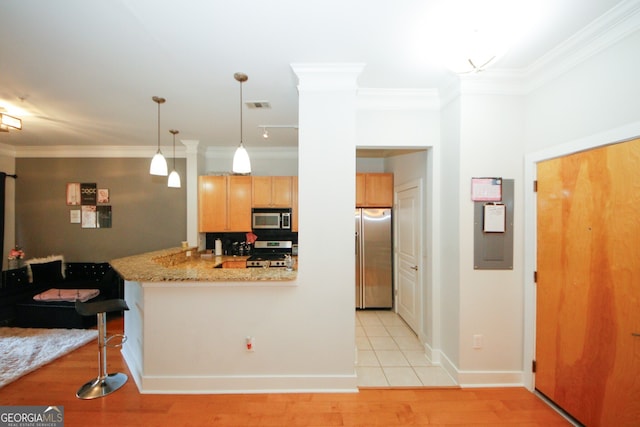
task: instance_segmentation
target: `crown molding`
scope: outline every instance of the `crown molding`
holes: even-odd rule
[[[298,90],[313,91],[324,91],[328,89],[335,90],[349,90],[357,88],[357,78],[365,67],[365,63],[295,63],[290,65],[292,69],[298,78]]]
[[[516,70],[516,71],[500,69],[485,70],[477,74],[465,75],[460,76],[459,90],[461,94],[482,94],[505,95],[522,95],[526,94],[526,88],[525,84],[526,78],[523,72]]]
[[[357,94],[357,107],[361,110],[414,110],[418,109],[435,110],[439,110],[440,104],[439,94],[437,89],[388,89],[366,88],[359,88]]]
[[[635,32],[640,30],[640,0],[627,0],[620,3],[575,34],[548,52],[528,67],[523,70],[526,77],[526,85],[525,92],[530,92],[563,74],[583,62]]]
[[[525,95],[540,87],[561,75],[569,71],[588,59],[640,29],[640,0],[625,0],[561,43],[526,68],[514,70],[495,68],[490,68],[477,74],[459,75],[460,87],[460,94]],[[456,93],[447,88],[447,96],[443,97],[443,105],[450,101],[450,96]]]
[[[16,157],[16,154],[15,149],[13,146],[6,144],[0,143],[0,156],[12,157]]]
[[[147,146],[18,146],[14,147],[15,158],[148,158],[152,158],[158,148]],[[180,158],[185,157],[185,148],[181,147],[176,147],[176,158]],[[165,156],[168,154],[165,149]]]
[[[26,146],[16,147],[0,143],[0,155],[18,158],[152,158],[156,148],[148,146],[93,146],[89,147],[83,146]],[[201,147],[198,140],[183,140],[184,147],[176,147],[176,158],[185,158],[187,154],[204,154],[206,158],[227,157],[232,158],[236,147]],[[298,158],[298,147],[267,147],[255,148],[248,145],[247,149],[251,157],[268,159],[281,158]],[[165,156],[172,153],[164,152]]]

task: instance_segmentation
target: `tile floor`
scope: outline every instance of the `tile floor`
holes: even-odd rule
[[[424,350],[416,335],[395,312],[387,310],[356,310],[356,335],[357,357],[356,369],[358,377],[358,386],[363,387],[391,387],[456,386],[455,382],[443,368],[431,365],[425,355]]]

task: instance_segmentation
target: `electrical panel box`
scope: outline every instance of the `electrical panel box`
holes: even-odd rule
[[[514,179],[502,179],[502,200],[498,202],[474,202],[474,270],[504,270],[513,269],[513,249],[514,183]],[[504,219],[503,227],[495,226]],[[486,215],[492,215],[492,218],[487,218]]]

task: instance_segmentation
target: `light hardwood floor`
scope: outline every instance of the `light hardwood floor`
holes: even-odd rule
[[[400,426],[404,425],[447,426],[566,426],[570,424],[532,393],[522,388],[467,389],[445,388],[364,389],[357,393],[214,395],[141,395],[131,379],[119,390],[104,398],[86,401],[77,399],[74,392],[97,373],[97,349],[94,341],[0,389],[0,405],[51,405],[64,406],[66,427],[85,426],[356,426]],[[119,352],[113,349],[108,353],[109,371],[129,372]],[[109,334],[122,332],[122,317],[107,321]]]

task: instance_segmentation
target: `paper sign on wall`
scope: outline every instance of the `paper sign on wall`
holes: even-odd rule
[[[472,178],[471,197],[472,201],[502,201],[502,178]]]
[[[506,208],[504,204],[495,204],[492,203],[484,205],[484,221],[483,232],[505,233],[506,215]]]

